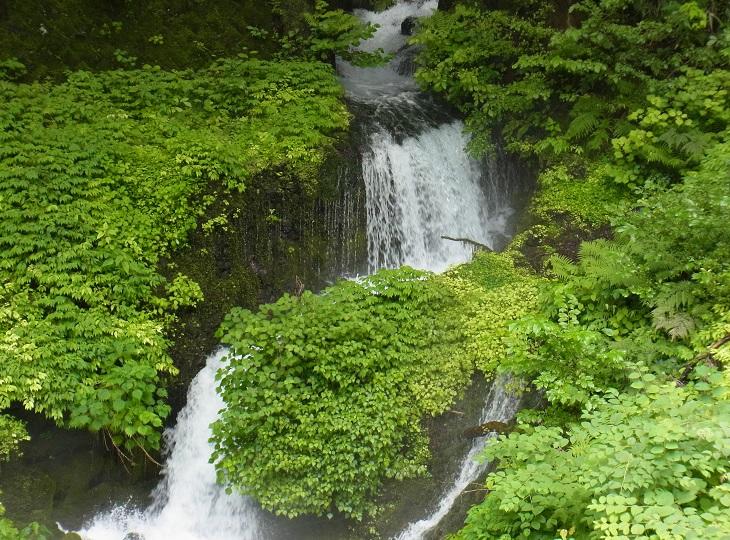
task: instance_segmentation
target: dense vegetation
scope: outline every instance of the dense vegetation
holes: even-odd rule
[[[501,470],[488,478],[485,502],[473,509],[458,539],[518,538],[726,538],[730,531],[730,486],[727,479],[730,450],[730,380],[723,368],[730,356],[730,236],[727,225],[730,214],[730,124],[730,34],[727,7],[713,2],[573,2],[565,12],[551,2],[533,1],[501,3],[503,9],[487,10],[466,2],[427,21],[415,41],[425,46],[417,76],[424,85],[442,93],[466,114],[475,152],[488,152],[495,129],[512,150],[535,160],[542,170],[538,194],[532,204],[533,225],[518,237],[509,251],[554,279],[541,287],[539,309],[514,323],[502,344],[509,352],[495,371],[520,375],[545,394],[545,411],[523,411],[517,431],[489,448],[486,457],[499,460]],[[569,235],[590,238],[611,224],[611,239],[583,243],[577,252],[566,248]]]
[[[726,538],[730,527],[730,486],[727,482],[730,427],[730,377],[721,368],[730,357],[730,277],[728,232],[730,176],[729,145],[723,142],[709,154],[700,171],[675,188],[647,199],[640,211],[625,216],[614,240],[583,244],[577,265],[555,257],[551,268],[562,280],[546,288],[540,314],[518,322],[509,341],[510,353],[498,369],[528,377],[543,391],[551,406],[542,416],[526,415],[522,429],[488,450],[489,457],[499,459],[504,470],[488,478],[486,503],[473,510],[459,538],[501,538],[505,535],[553,539],[560,528],[582,537]]]
[[[268,168],[277,168],[312,183],[330,135],[347,126],[347,114],[339,100],[340,91],[329,68],[322,64],[264,62],[253,59],[221,61],[201,72],[119,71],[95,75],[79,72],[58,86],[2,84],[2,151],[1,174],[2,258],[0,265],[3,287],[0,321],[4,367],[0,384],[1,408],[17,402],[64,425],[108,431],[118,444],[158,447],[159,428],[168,411],[159,377],[175,371],[167,352],[165,330],[176,310],[200,299],[199,287],[182,275],[166,280],[156,268],[160,257],[182,244],[209,202],[229,190],[244,190],[253,176]]]
[[[310,513],[323,515],[337,511],[358,518],[373,511],[373,496],[386,478],[400,479],[425,474],[428,455],[428,440],[420,425],[421,416],[443,413],[468,381],[473,369],[464,329],[470,320],[472,333],[500,331],[485,311],[475,323],[470,315],[490,305],[494,292],[507,290],[522,274],[499,256],[482,256],[468,272],[458,270],[438,276],[405,268],[381,272],[360,281],[342,281],[316,296],[306,291],[301,297],[285,296],[276,303],[261,306],[257,312],[240,309],[231,312],[222,326],[222,341],[231,347],[228,367],[222,371],[221,389],[227,408],[214,426],[215,458],[222,480],[251,495],[272,511],[290,516]],[[509,306],[519,311],[522,304],[517,296]]]
[[[417,78],[426,87],[442,93],[465,113],[475,153],[490,152],[495,131],[512,151],[535,160],[542,173],[530,214],[534,221],[501,257],[489,256],[443,276],[408,280],[389,273],[369,278],[382,284],[386,276],[391,298],[371,282],[341,284],[316,297],[288,298],[255,314],[236,310],[223,326],[224,341],[233,346],[230,368],[223,373],[222,389],[229,408],[215,427],[221,477],[284,515],[340,511],[360,518],[382,480],[422,473],[427,454],[419,454],[418,417],[443,411],[475,368],[491,376],[506,371],[543,394],[547,409],[523,412],[517,432],[491,447],[487,457],[500,460],[502,470],[489,478],[486,502],[475,508],[459,538],[575,537],[718,538],[726,536],[728,436],[728,378],[721,368],[728,355],[730,292],[727,227],[730,178],[728,137],[730,34],[721,24],[727,14],[697,3],[577,2],[561,15],[550,2],[530,1],[507,3],[509,9],[491,10],[466,2],[425,22],[414,42],[423,46]],[[424,372],[431,383],[429,403],[412,390]],[[510,259],[553,278],[548,282],[515,270]],[[434,281],[449,295],[447,304],[428,293]],[[428,340],[420,338],[424,316],[434,329]],[[500,268],[510,268],[506,282],[493,281]],[[581,238],[611,236],[577,247]],[[401,283],[409,283],[408,296],[399,293]],[[397,338],[389,326],[400,320]]]
[[[491,377],[504,372],[545,398],[545,407],[521,412],[516,428],[485,451],[501,468],[487,479],[485,500],[472,509],[458,540],[525,538],[728,538],[730,509],[730,231],[730,7],[711,0],[677,1],[580,0],[513,0],[488,3],[465,1],[424,21],[413,41],[421,46],[417,79],[465,114],[475,155],[491,152],[495,136],[539,169],[539,186],[522,231],[503,255],[479,253],[471,263],[437,276],[404,268],[334,285],[318,295],[305,292],[250,311],[238,307],[227,316],[219,335],[232,350],[219,381],[227,408],[214,426],[215,460],[222,483],[256,497],[264,507],[288,516],[340,513],[358,519],[377,511],[373,499],[384,482],[426,474],[429,454],[422,418],[446,411],[477,370]],[[351,54],[348,48],[373,32],[321,1],[297,6],[271,1],[263,18],[242,17],[244,26],[227,24],[238,4],[222,2],[209,13],[199,1],[171,6],[179,20],[207,20],[189,36],[159,34],[162,3],[152,2],[140,14],[112,1],[80,28],[89,38],[76,57],[48,59],[67,39],[64,17],[47,26],[35,13],[22,23],[36,32],[23,55],[0,57],[0,462],[17,451],[27,434],[10,407],[38,412],[61,425],[104,433],[122,455],[159,448],[159,429],[169,411],[164,386],[176,370],[170,357],[170,328],[180,310],[201,300],[198,283],[160,263],[187,242],[190,232],[225,225],[223,215],[201,224],[207,209],[234,193],[251,189],[263,173],[314,192],[324,159],[349,120],[331,64],[336,53],[366,65],[380,56]],[[62,83],[26,82],[72,69],[121,67],[125,70],[69,72]],[[22,33],[0,33],[0,51],[21,51]],[[0,538],[20,535],[3,517],[0,505]],[[212,28],[230,31],[213,51]],[[234,54],[261,43],[264,54]],[[164,62],[177,72],[140,64]],[[19,24],[15,18],[0,10],[1,21]],[[49,12],[70,2],[48,3]],[[79,0],[82,13],[94,11]]]
[[[294,55],[313,56],[334,50],[347,52],[354,37],[369,31],[352,17],[332,8],[343,7],[350,1],[325,2],[318,0],[216,0],[209,2],[198,0],[154,0],[145,2],[78,0],[8,0],[0,4],[0,70],[17,80],[62,79],[68,71],[84,70],[92,71],[139,67],[153,65],[168,69],[203,68],[218,59],[234,57],[241,53],[257,51],[262,58],[270,59],[284,52],[290,61]],[[361,8],[371,3],[360,0]],[[306,47],[310,42],[316,42],[315,48]]]

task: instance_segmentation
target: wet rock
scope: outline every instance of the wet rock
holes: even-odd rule
[[[488,435],[488,434],[493,433],[503,434],[508,433],[514,428],[514,422],[506,423],[499,421],[491,421],[468,429],[463,432],[463,436],[468,439],[471,439]]]
[[[139,533],[133,532],[131,532],[124,536],[123,540],[145,540],[144,536]]]
[[[419,25],[418,18],[413,16],[408,16],[401,24],[401,34],[403,35],[410,36],[414,34],[417,29]]]

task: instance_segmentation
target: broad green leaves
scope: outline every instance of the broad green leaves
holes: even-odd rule
[[[23,423],[9,416],[0,414],[0,462],[7,460],[10,456],[18,451],[19,444],[29,438]]]
[[[718,12],[728,16],[727,5],[699,2],[605,0],[572,2],[564,22],[512,1],[501,11],[462,5],[425,23],[415,41],[425,46],[417,76],[426,87],[437,90],[465,113],[476,151],[488,148],[497,132],[511,150],[538,157],[542,172],[530,212],[537,221],[512,248],[530,256],[529,249],[563,249],[550,259],[549,272],[558,280],[539,286],[541,300],[496,344],[489,334],[475,340],[485,357],[498,353],[494,368],[523,377],[548,400],[547,411],[523,411],[520,430],[486,451],[504,468],[488,477],[485,502],[473,508],[459,539],[562,538],[721,539],[730,534],[727,470],[730,427],[727,372],[711,368],[726,366],[730,356],[730,236],[730,171],[728,69],[730,32],[715,25]],[[597,228],[611,239],[583,243],[578,251],[565,248],[564,241],[577,243],[576,232],[592,236]],[[559,8],[559,3],[546,1],[539,6]]]
[[[220,388],[227,407],[214,425],[215,461],[222,482],[254,496],[264,507],[289,517],[309,513],[322,515],[335,510],[359,519],[373,508],[371,498],[384,479],[410,477],[424,473],[428,449],[419,421],[422,413],[442,413],[468,379],[471,369],[455,351],[460,348],[456,299],[437,277],[406,268],[396,271],[382,271],[361,281],[343,281],[317,295],[306,292],[300,297],[285,296],[274,304],[264,305],[255,313],[241,309],[232,310],[221,327],[222,341],[232,347],[228,366],[222,370]]]
[[[419,56],[418,80],[427,88],[438,91],[467,115],[467,126],[474,136],[471,147],[478,153],[491,147],[494,130],[501,132],[510,150],[552,162],[580,157],[601,158],[612,146],[622,164],[609,174],[616,182],[636,188],[648,181],[676,181],[686,169],[696,166],[707,148],[723,138],[722,131],[727,128],[727,91],[727,54],[730,32],[707,23],[724,11],[703,2],[573,2],[565,14],[565,4],[546,1],[504,3],[502,9],[485,10],[466,3],[447,13],[438,13],[424,24],[413,41],[425,47]]]
[[[482,253],[471,263],[437,276],[405,268],[395,271],[383,271],[359,281],[342,281],[317,296],[306,291],[301,297],[285,297],[273,304],[261,306],[257,313],[235,308],[221,327],[222,341],[230,346],[229,366],[222,370],[220,388],[227,407],[214,425],[215,461],[222,482],[254,497],[265,507],[283,515],[342,513],[358,519],[373,511],[373,498],[383,480],[407,478],[425,473],[429,447],[419,421],[425,416],[442,413],[468,383],[475,366],[490,375],[505,357],[510,318],[524,315],[536,304],[536,280],[514,266],[507,256]]]

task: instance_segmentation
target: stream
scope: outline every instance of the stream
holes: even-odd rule
[[[367,221],[367,272],[404,265],[437,272],[470,259],[473,249],[465,243],[448,240],[441,237],[467,238],[497,249],[509,238],[515,186],[519,184],[499,160],[499,156],[485,162],[474,161],[464,151],[468,141],[461,122],[430,97],[419,93],[412,76],[412,50],[405,46],[407,37],[401,34],[401,23],[408,17],[428,16],[436,9],[437,0],[401,2],[385,12],[356,11],[360,19],[380,25],[376,35],[361,47],[366,50],[382,49],[395,54],[388,66],[361,69],[339,60],[338,69],[363,140],[361,159]],[[89,540],[218,540],[326,538],[345,538],[329,528],[327,534],[308,534],[293,532],[246,497],[227,494],[216,482],[215,468],[210,463],[209,427],[224,404],[216,391],[215,373],[221,365],[226,351],[221,349],[209,357],[205,367],[190,384],[186,405],[179,414],[175,427],[165,432],[166,458],[160,483],[152,493],[152,503],[144,510],[122,504],[91,519],[78,534]],[[463,490],[483,474],[487,465],[475,459],[489,439],[478,438],[455,466],[456,472],[440,489],[437,501],[418,501],[420,517],[404,522],[394,538],[408,540],[426,539],[451,510]],[[508,420],[517,412],[518,400],[506,392],[500,380],[490,387],[480,417],[473,421]]]

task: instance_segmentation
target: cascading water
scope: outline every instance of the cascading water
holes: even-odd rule
[[[375,36],[361,47],[367,51],[382,49],[395,55],[388,65],[376,68],[358,68],[340,60],[338,68],[353,109],[359,112],[364,138],[362,176],[365,185],[369,271],[403,265],[437,271],[469,259],[473,251],[465,243],[448,240],[441,237],[465,238],[490,246],[498,246],[507,230],[513,181],[495,161],[480,163],[467,156],[463,125],[426,96],[419,94],[413,78],[407,73],[413,60],[400,29],[403,19],[430,15],[437,8],[437,0],[403,1],[381,14],[358,10],[359,18],[380,26]],[[210,463],[210,426],[224,404],[216,391],[215,376],[225,353],[220,351],[208,358],[206,366],[191,383],[186,407],[181,411],[175,428],[166,432],[168,456],[163,473],[165,477],[153,494],[153,504],[142,512],[122,506],[96,517],[80,533],[87,540],[121,540],[125,538],[200,540],[241,540],[283,537],[265,524],[271,519],[247,498],[228,494],[215,482],[215,469]],[[447,515],[461,492],[483,472],[485,467],[474,459],[487,442],[483,439],[474,443],[453,482],[429,516],[408,526],[397,538],[401,540],[421,539]],[[509,420],[518,406],[499,382],[492,387],[482,414],[482,420]],[[333,221],[331,228],[354,219],[354,199],[346,199],[344,207],[325,208],[324,219]],[[343,275],[360,270],[342,267]],[[339,262],[346,267],[350,258]],[[289,534],[286,538],[302,538]]]
[[[467,139],[461,122],[448,116],[427,97],[416,93],[413,78],[405,74],[412,65],[412,58],[400,29],[405,17],[429,15],[437,8],[437,1],[403,2],[382,13],[362,12],[360,18],[380,26],[375,36],[362,48],[371,52],[379,48],[396,55],[390,65],[373,72],[357,68],[341,62],[339,67],[350,96],[365,112],[362,116],[370,132],[362,163],[366,199],[369,272],[406,265],[439,272],[454,264],[468,260],[473,253],[469,244],[444,238],[465,238],[495,248],[506,235],[512,210],[509,204],[514,187],[519,186],[513,171],[497,156],[486,162],[477,162],[466,153]],[[397,536],[397,540],[421,540],[446,517],[465,488],[483,473],[488,465],[475,460],[489,440],[481,438],[476,440],[463,460],[454,480],[427,517],[412,523]],[[505,391],[503,381],[499,380],[493,384],[481,416],[481,422],[512,419],[519,401]]]
[[[510,211],[508,206],[498,208],[487,202],[496,200],[484,192],[484,172],[479,163],[468,158],[463,149],[467,142],[460,122],[453,122],[429,129],[420,135],[397,142],[392,134],[384,130],[374,133],[363,164],[367,201],[368,262],[370,271],[407,265],[418,268],[441,271],[456,263],[463,262],[471,256],[472,250],[467,244],[442,238],[466,238],[488,245],[493,244],[494,233],[503,234]]]
[[[504,234],[511,211],[509,204],[510,184],[504,181],[504,174],[493,174],[490,168],[468,156],[465,148],[468,142],[463,132],[463,124],[446,113],[427,96],[418,93],[412,76],[402,74],[402,66],[412,58],[401,30],[401,23],[405,18],[429,15],[437,8],[437,1],[430,1],[402,2],[382,13],[358,12],[363,20],[379,25],[378,32],[361,48],[370,52],[380,49],[395,56],[389,65],[375,69],[355,67],[345,62],[338,63],[344,86],[360,111],[368,136],[362,162],[362,170],[366,193],[368,252],[368,271],[373,272],[380,268],[392,268],[404,265],[436,271],[470,259],[473,250],[467,243],[448,240],[442,237],[465,238],[491,247]]]
[[[206,365],[191,382],[186,406],[179,414],[175,428],[166,431],[165,438],[169,454],[163,471],[164,479],[153,492],[153,504],[143,513],[121,506],[96,518],[80,534],[85,538],[96,540],[121,540],[126,537],[148,540],[257,540],[263,537],[258,523],[257,510],[252,501],[240,496],[227,494],[217,483],[214,466],[208,462],[211,453],[209,425],[216,419],[218,412],[224,405],[216,390],[215,374],[221,366],[226,350],[220,350],[208,358]]]

